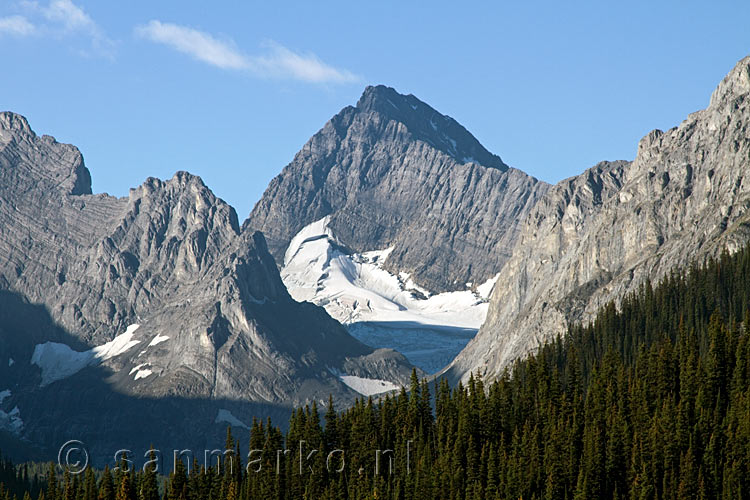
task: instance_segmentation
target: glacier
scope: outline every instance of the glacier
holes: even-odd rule
[[[293,298],[299,301],[309,301],[325,308],[330,315],[345,325],[353,336],[374,348],[389,347],[403,353],[412,363],[429,373],[436,373],[450,361],[476,333],[487,313],[489,296],[497,276],[474,289],[433,294],[415,284],[408,273],[404,272],[395,275],[384,269],[383,264],[393,248],[351,254],[344,252],[328,225],[330,217],[325,217],[306,226],[295,235],[287,248],[281,273],[282,279]]]

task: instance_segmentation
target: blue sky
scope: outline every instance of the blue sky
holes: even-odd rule
[[[213,191],[233,205],[243,220],[268,184],[313,133],[344,106],[355,103],[366,85],[382,83],[416,96],[462,123],[488,148],[510,164],[550,183],[575,174],[600,160],[633,159],[638,140],[651,129],[675,127],[688,113],[704,108],[714,87],[739,59],[750,53],[750,2],[495,2],[491,4],[446,2],[272,2],[188,1],[0,0],[0,108],[26,115],[35,131],[79,146],[92,173],[95,191],[122,196],[149,176],[167,178],[180,169],[201,175]]]

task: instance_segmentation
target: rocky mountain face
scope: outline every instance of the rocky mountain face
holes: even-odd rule
[[[542,342],[564,332],[569,322],[589,321],[600,306],[611,300],[617,300],[649,278],[656,281],[670,271],[726,249],[732,252],[750,239],[750,58],[744,58],[715,89],[707,109],[692,114],[677,127],[667,131],[653,130],[640,141],[634,162],[601,163],[578,176],[563,181],[550,189],[524,220],[513,254],[501,271],[492,296],[487,318],[478,334],[457,357],[447,372],[455,378],[467,377],[470,372],[479,372],[492,379],[513,359],[533,350]]]
[[[576,322],[589,320],[602,305],[677,267],[744,245],[750,237],[750,58],[745,58],[719,84],[708,106],[669,131],[653,131],[641,140],[635,161],[603,162],[552,187],[510,167],[488,151],[458,123],[415,98],[382,86],[367,88],[358,103],[334,116],[275,178],[242,227],[233,209],[212,194],[199,178],[181,171],[168,181],[149,179],[122,199],[91,193],[91,179],[78,149],[34,134],[23,116],[0,112],[0,444],[8,432],[32,443],[58,444],[70,439],[89,439],[101,446],[95,457],[128,446],[145,450],[152,444],[170,449],[220,444],[224,425],[247,426],[252,415],[268,415],[285,420],[289,406],[324,400],[330,393],[344,404],[359,394],[372,394],[406,381],[411,365],[393,350],[375,350],[354,339],[319,306],[293,301],[276,267],[280,264],[294,296],[319,302],[372,337],[373,328],[385,339],[411,331],[413,345],[425,348],[426,325],[446,336],[445,326],[464,330],[475,323],[455,307],[459,302],[484,314],[484,295],[493,289],[484,325],[444,372],[455,381],[477,372],[492,380],[511,362]]]
[[[277,262],[283,266],[285,252],[291,240],[301,229],[327,216],[328,227],[347,251],[359,253],[393,247],[383,267],[393,274],[408,273],[415,283],[431,292],[463,290],[468,282],[476,286],[493,277],[509,257],[518,236],[518,225],[547,190],[548,185],[504,164],[500,158],[490,153],[463,127],[450,117],[442,115],[412,95],[402,95],[387,86],[367,87],[356,107],[346,107],[313,136],[292,161],[271,183],[244,226],[262,231]]]
[[[329,393],[344,403],[360,395],[347,385],[341,375],[399,383],[407,382],[411,367],[402,355],[388,350],[375,350],[357,341],[320,307],[294,301],[284,286],[261,233],[241,229],[234,209],[215,196],[197,177],[181,171],[168,181],[150,178],[124,198],[91,194],[91,179],[79,151],[48,136],[37,137],[22,116],[0,112],[0,391],[9,391],[0,403],[0,424],[32,442],[54,443],[56,438],[94,439],[101,443],[119,439],[147,446],[146,439],[184,439],[183,447],[224,431],[227,422],[236,418],[248,425],[253,415],[283,415],[291,405],[327,400]],[[143,425],[151,425],[154,434],[142,433]]]

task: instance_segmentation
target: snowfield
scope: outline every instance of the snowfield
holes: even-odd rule
[[[126,331],[107,343],[82,352],[76,351],[65,344],[50,342],[36,345],[33,353],[30,362],[40,367],[42,374],[41,388],[53,382],[69,377],[88,366],[94,366],[123,353],[141,342],[133,339],[134,333],[139,327],[138,323],[127,327]]]
[[[234,427],[240,427],[245,429],[249,429],[249,427],[235,416],[228,410],[220,408],[215,419],[215,423],[227,423]]]
[[[352,389],[365,396],[369,396],[400,389],[400,387],[389,381],[375,379],[371,379],[348,375],[343,375],[339,377],[343,383]]]
[[[478,287],[482,294],[467,290],[431,295],[412,281],[406,272],[397,277],[381,267],[393,248],[349,255],[338,250],[335,237],[327,226],[329,218],[326,217],[303,228],[291,241],[285,256],[282,279],[295,300],[307,300],[323,306],[333,317],[346,324],[364,321],[409,322],[428,325],[479,329],[486,315],[488,306],[487,298],[494,284],[492,280]]]
[[[286,252],[281,276],[294,300],[312,302],[325,308],[329,314],[347,326],[352,334],[371,346],[397,348],[414,363],[429,372],[437,371],[455,356],[474,335],[486,317],[489,297],[497,277],[478,286],[477,291],[467,290],[442,293],[433,295],[415,284],[408,273],[401,272],[397,277],[381,267],[393,248],[356,254],[345,254],[328,226],[329,216],[304,227],[292,240]],[[400,333],[409,338],[406,345],[394,346],[386,340]],[[412,360],[415,353],[424,351],[425,339],[433,352]],[[387,329],[384,335],[379,335],[376,329]]]

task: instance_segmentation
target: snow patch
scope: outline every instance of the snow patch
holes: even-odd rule
[[[8,367],[10,367],[14,365],[15,364],[15,360],[14,362],[13,358],[9,358],[8,363]]]
[[[124,353],[134,346],[141,342],[133,339],[134,332],[138,329],[140,325],[134,324],[127,327],[126,331],[124,333],[117,336],[112,340],[100,346],[95,347],[91,350],[95,358],[101,361],[105,361],[119,355]]]
[[[149,343],[148,347],[156,346],[157,345],[168,340],[170,337],[165,335],[163,336],[157,335],[157,336],[153,338],[153,340]]]
[[[10,412],[6,412],[0,409],[0,429],[8,431],[18,435],[24,426],[23,421],[20,416],[20,411],[17,405]],[[9,390],[4,391],[0,392],[0,403],[7,397],[11,395]]]
[[[137,371],[134,377],[134,380],[138,380],[142,378],[145,378],[149,376],[153,373],[152,370],[148,369],[143,369]]]
[[[339,377],[342,382],[349,387],[359,393],[366,396],[369,396],[400,389],[400,387],[389,381],[377,379],[371,379],[349,375],[341,375]]]
[[[135,372],[139,371],[142,367],[149,365],[151,363],[144,363],[136,366],[130,370],[129,375],[131,375]]]
[[[222,422],[230,424],[232,426],[248,429],[250,428],[244,423],[232,414],[229,410],[223,409],[219,409],[218,413],[215,419],[215,423],[222,423]]]
[[[136,366],[130,370],[129,375],[133,375],[135,372],[134,380],[138,380],[142,378],[146,378],[153,373],[151,369],[145,368],[143,367],[150,366],[150,363],[143,363]]]
[[[292,240],[286,253],[281,276],[292,297],[299,301],[310,301],[325,308],[334,318],[345,324],[361,322],[400,322],[416,325],[447,326],[478,329],[484,321],[488,306],[486,298],[470,290],[442,293],[433,295],[413,282],[408,273],[401,273],[397,277],[381,267],[393,248],[349,255],[339,250],[335,237],[328,226],[329,217],[326,217],[303,228]]]
[[[43,387],[51,383],[71,376],[86,367],[98,365],[107,360],[124,353],[141,341],[133,340],[133,333],[138,329],[139,324],[129,325],[124,333],[117,336],[109,342],[86,351],[80,352],[74,350],[65,344],[50,342],[36,345],[31,358],[30,363],[38,366],[42,372],[42,380],[39,386]]]
[[[91,350],[82,352],[73,351],[68,345],[52,342],[36,345],[31,358],[31,363],[40,367],[42,371],[42,380],[40,384],[43,387],[55,381],[70,377],[87,366],[95,364],[95,359]]]
[[[496,274],[496,275],[477,287],[477,291],[480,296],[485,299],[489,299],[492,291],[498,279],[500,274]]]

